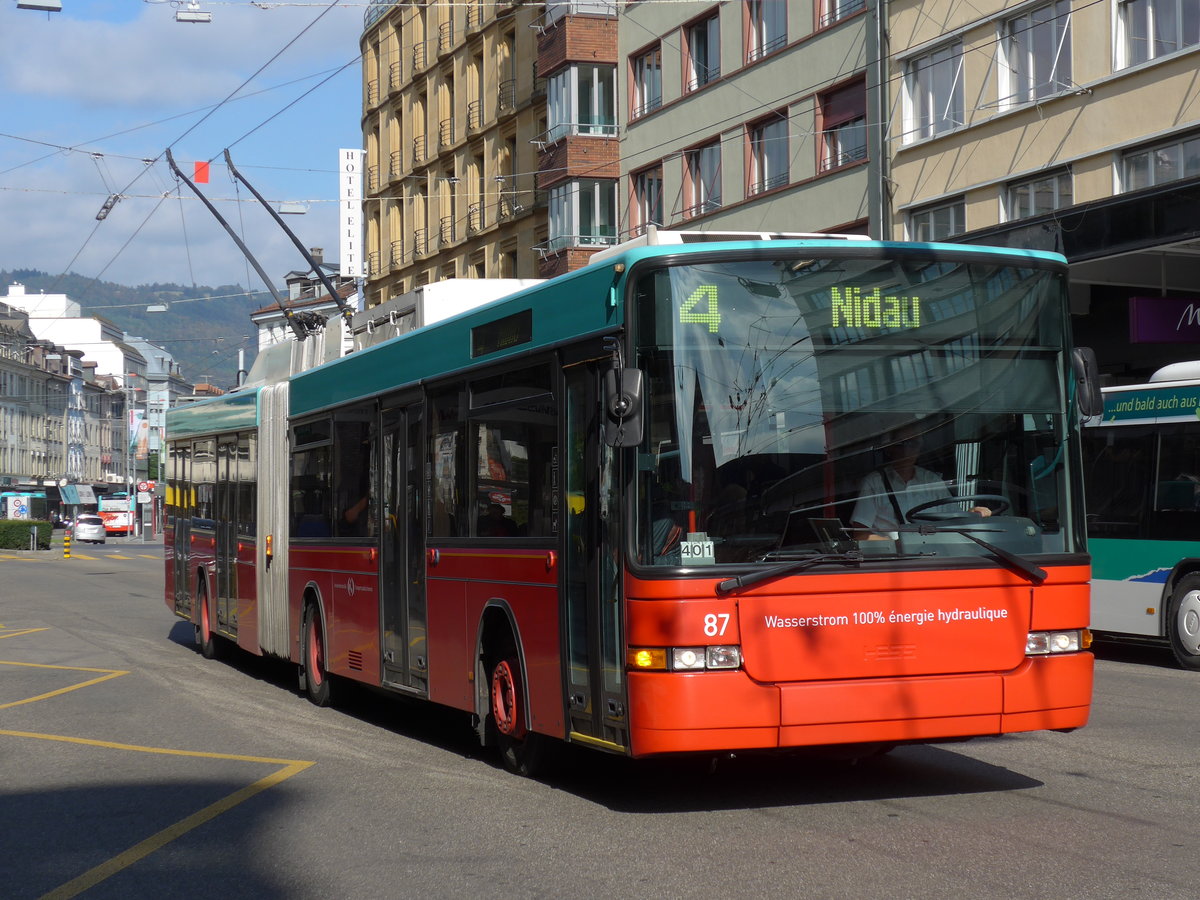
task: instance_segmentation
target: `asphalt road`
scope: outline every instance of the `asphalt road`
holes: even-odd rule
[[[824,758],[742,756],[710,766],[708,761],[632,762],[585,752],[567,753],[558,772],[541,780],[516,779],[478,748],[462,714],[357,690],[337,709],[316,709],[298,695],[291,667],[244,657],[208,662],[192,647],[191,629],[171,615],[161,598],[161,547],[126,541],[73,549],[73,554],[0,554],[0,897],[177,898],[633,897],[990,898],[1188,898],[1200,893],[1200,820],[1194,800],[1200,792],[1200,674],[1176,670],[1167,651],[1101,651],[1092,723],[1074,734],[1031,734],[940,746],[900,747],[887,756],[852,764]]]

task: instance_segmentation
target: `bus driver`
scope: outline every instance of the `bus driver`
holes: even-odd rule
[[[947,482],[936,473],[916,464],[923,447],[920,423],[910,423],[894,432],[892,441],[884,448],[885,464],[865,477],[851,519],[851,528],[857,540],[897,539],[899,525],[907,523],[909,512],[920,505],[952,496]],[[982,517],[991,516],[991,509],[977,505],[970,511]]]

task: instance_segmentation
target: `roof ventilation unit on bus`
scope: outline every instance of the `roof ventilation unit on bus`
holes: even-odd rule
[[[1148,383],[1155,383],[1179,381],[1194,380],[1200,379],[1200,360],[1192,360],[1170,364],[1159,369],[1150,376]]]
[[[688,231],[660,229],[650,224],[642,234],[593,254],[588,260],[589,264],[602,262],[636,247],[713,242],[792,240],[869,240],[868,236],[821,233],[749,232],[737,231]]]

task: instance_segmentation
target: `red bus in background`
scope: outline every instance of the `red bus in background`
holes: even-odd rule
[[[345,678],[464,710],[511,770],[529,774],[556,740],[632,756],[850,744],[865,753],[901,743],[1083,726],[1090,710],[1089,568],[1080,490],[1076,405],[1092,394],[1086,366],[1072,366],[1063,258],[1042,252],[815,237],[769,239],[659,232],[597,254],[584,269],[379,343],[316,367],[169,412],[166,605],[194,625],[205,656],[228,644],[295,662],[310,700],[324,706]]]

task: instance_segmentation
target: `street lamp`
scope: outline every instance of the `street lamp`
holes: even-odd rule
[[[132,380],[141,377],[136,373],[125,373],[125,387],[127,399],[126,416],[126,432],[124,436],[126,461],[125,476],[127,499],[127,507],[130,517],[130,535],[140,527],[140,519],[137,514],[136,489],[136,474],[134,470],[136,455],[133,444],[139,439],[140,424],[135,419],[136,386]]]

